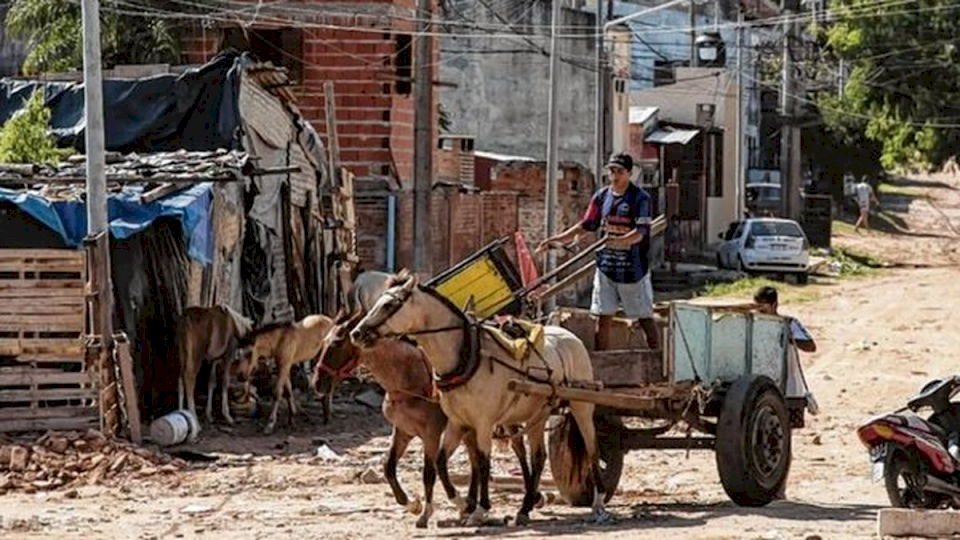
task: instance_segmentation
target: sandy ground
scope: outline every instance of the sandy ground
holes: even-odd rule
[[[887,504],[882,486],[870,483],[867,451],[856,439],[854,428],[869,415],[897,408],[928,379],[957,372],[956,350],[960,349],[960,328],[949,308],[960,298],[960,277],[953,226],[960,227],[960,195],[954,181],[936,177],[921,185],[927,198],[905,197],[885,201],[885,209],[907,230],[838,236],[837,243],[878,254],[885,260],[921,268],[895,268],[866,279],[818,282],[809,286],[820,293],[818,300],[782,307],[803,320],[818,341],[819,351],[803,358],[807,378],[820,404],[821,413],[794,434],[794,456],[786,499],[760,509],[740,508],[729,501],[720,485],[712,451],[629,453],[619,491],[608,506],[616,520],[602,527],[586,522],[590,510],[553,503],[533,513],[533,523],[525,528],[500,527],[460,528],[453,520],[456,511],[443,498],[429,530],[416,530],[413,517],[394,503],[379,472],[390,431],[378,413],[345,399],[336,404],[335,419],[326,427],[307,418],[271,437],[260,436],[252,422],[230,433],[207,430],[198,450],[219,452],[221,459],[173,477],[144,480],[124,485],[35,494],[9,494],[0,498],[0,537],[21,539],[104,538],[455,538],[492,536],[632,538],[755,539],[869,538],[875,534],[876,511]],[[401,480],[411,494],[422,493],[418,475],[419,445],[414,443],[403,465]],[[499,486],[492,489],[495,516],[512,516],[520,505],[520,494]],[[511,454],[498,449],[494,474],[517,474]],[[317,445],[325,443],[341,456],[332,460],[315,456]],[[461,458],[452,465],[453,472],[467,473]]]

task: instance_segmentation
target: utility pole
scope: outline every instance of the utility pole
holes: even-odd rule
[[[690,67],[698,67],[698,60],[696,50],[696,39],[697,35],[696,28],[697,24],[696,20],[697,10],[696,1],[691,0],[689,4],[690,43]]]
[[[414,155],[414,267],[417,272],[428,275],[432,273],[431,210],[434,136],[432,37],[428,35],[432,27],[431,21],[432,17],[431,0],[417,0],[417,33],[414,37],[415,43],[415,69],[414,100],[415,104]]]
[[[745,173],[743,153],[744,127],[743,101],[744,39],[744,17],[743,8],[738,2],[737,49],[737,75],[736,79],[737,89],[737,120],[736,161],[735,194],[735,213],[737,221],[743,217],[743,189],[745,185]]]
[[[102,233],[107,237],[97,244],[98,250],[96,258],[99,264],[91,270],[97,274],[100,313],[94,314],[105,350],[110,350],[113,334],[112,323],[113,289],[111,280],[104,149],[105,145],[103,107],[99,5],[99,0],[82,0],[84,104],[85,118],[86,195],[88,235],[91,239]]]
[[[793,66],[791,50],[792,42],[793,11],[786,7],[788,0],[784,0],[784,13],[782,55],[782,84],[780,100],[781,110],[781,134],[780,161],[781,181],[782,217],[790,218],[792,214],[791,194],[794,187],[791,171],[791,156],[793,112]]]
[[[603,15],[602,0],[596,0],[597,7],[596,14],[596,60],[597,68],[595,82],[596,87],[595,98],[595,156],[594,171],[595,187],[599,188],[603,172],[604,157],[605,111],[605,86],[607,79],[607,70],[605,58],[605,32],[603,22]]]
[[[557,149],[559,132],[558,113],[559,79],[558,29],[560,21],[561,6],[562,0],[553,0],[552,5],[551,39],[550,44],[550,66],[549,73],[550,91],[548,103],[548,125],[546,187],[545,208],[545,237],[550,237],[556,234],[556,211],[558,200],[557,171],[558,163]],[[547,255],[545,274],[552,272],[556,267],[556,254],[554,250],[548,250]],[[555,297],[550,297],[546,302],[544,308],[548,314],[555,306]]]

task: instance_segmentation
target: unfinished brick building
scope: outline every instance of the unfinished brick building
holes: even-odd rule
[[[296,84],[294,89],[300,109],[327,143],[324,85],[328,80],[334,82],[337,130],[341,163],[355,174],[356,205],[358,217],[358,250],[364,267],[372,268],[395,268],[412,263],[412,228],[401,225],[412,220],[414,129],[413,65],[416,21],[415,0],[373,0],[346,2],[315,0],[291,1],[260,6],[254,19],[247,9],[237,21],[254,21],[248,28],[229,23],[220,15],[183,33],[182,46],[185,63],[202,64],[227,46],[249,51],[259,58],[287,68]],[[438,48],[434,46],[434,57],[439,58]]]

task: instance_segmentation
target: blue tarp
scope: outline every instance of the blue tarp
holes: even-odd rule
[[[214,244],[211,221],[212,183],[207,182],[196,185],[146,205],[141,204],[140,197],[144,189],[139,186],[127,186],[119,193],[110,194],[108,200],[108,214],[110,233],[114,238],[121,239],[127,238],[148,228],[153,221],[161,217],[175,217],[181,222],[189,256],[204,264],[212,263]],[[70,247],[79,247],[87,234],[87,218],[85,200],[50,200],[35,193],[0,188],[0,200],[11,202],[61,236]]]

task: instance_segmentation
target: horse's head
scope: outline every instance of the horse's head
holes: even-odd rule
[[[238,359],[236,365],[236,373],[240,382],[245,382],[249,381],[259,362],[259,358],[255,358],[260,354],[255,343],[252,345],[241,348],[238,352]]]
[[[421,325],[422,313],[417,301],[418,278],[407,270],[401,270],[389,283],[387,288],[368,312],[364,318],[360,320],[350,333],[351,340],[358,346],[367,347],[373,344],[376,340],[390,335],[398,336],[417,328]]]
[[[313,367],[311,379],[311,386],[319,396],[324,396],[331,391],[336,380],[342,377],[355,366],[361,350],[350,340],[350,331],[364,314],[359,311],[352,316],[348,316],[342,311],[335,320],[335,325],[326,336],[319,356]]]

